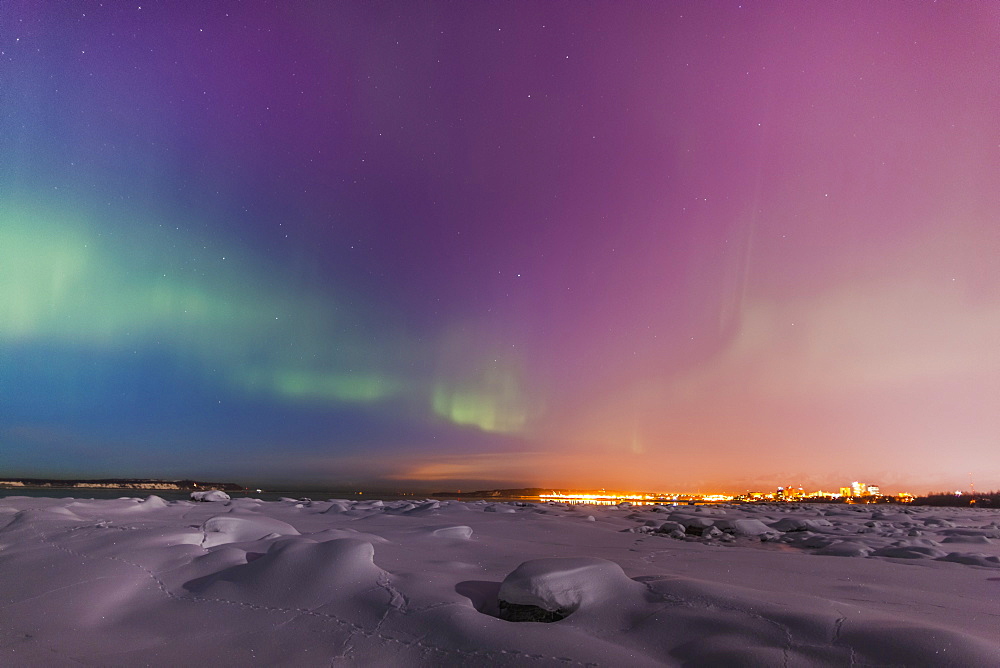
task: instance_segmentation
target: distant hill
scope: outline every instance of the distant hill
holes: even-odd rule
[[[506,498],[534,497],[543,494],[553,493],[553,491],[566,493],[568,490],[560,490],[552,488],[515,488],[513,489],[504,489],[482,490],[470,492],[437,492],[432,495],[436,497],[452,497],[489,498],[491,497]]]
[[[75,479],[8,478],[0,480],[0,487],[46,487],[63,489],[70,488],[142,489],[147,490],[201,490],[212,489],[228,491],[240,491],[246,488],[234,483],[218,482],[206,482],[190,480],[167,481],[154,479],[120,479],[116,478],[91,480]]]

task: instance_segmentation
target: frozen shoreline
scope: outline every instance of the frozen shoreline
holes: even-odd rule
[[[240,500],[208,503],[146,499],[87,500],[10,496],[0,499],[0,660],[9,665],[287,665],[782,665],[995,665],[1000,664],[1000,512],[995,510],[917,507],[818,505],[618,508],[496,502],[331,500],[306,503]],[[510,596],[569,610],[562,621],[516,623],[497,618],[500,584],[523,563],[543,559],[504,585]]]

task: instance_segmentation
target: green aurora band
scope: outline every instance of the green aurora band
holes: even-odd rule
[[[400,371],[414,367],[428,352],[404,337],[375,326],[332,295],[312,293],[286,279],[268,281],[267,264],[236,258],[176,233],[168,240],[161,226],[145,226],[125,240],[97,234],[82,217],[35,206],[7,206],[0,210],[0,341],[9,342],[39,341],[97,352],[156,350],[173,355],[180,367],[200,373],[204,381],[222,381],[232,390],[253,395],[263,393],[288,401],[370,404],[401,397],[441,419],[487,432],[512,433],[524,429],[528,417],[517,374],[492,362],[485,372],[471,372],[463,360],[446,365],[461,379],[456,381],[436,373],[432,381]]]

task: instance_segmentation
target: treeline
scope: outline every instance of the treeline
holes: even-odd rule
[[[915,498],[913,504],[918,505],[941,506],[968,506],[996,508],[1000,506],[1000,491],[992,491],[972,494],[968,493],[942,492],[932,493],[925,496]]]

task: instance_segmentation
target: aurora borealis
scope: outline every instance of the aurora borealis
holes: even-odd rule
[[[424,489],[541,485],[732,491],[787,483],[833,488],[854,479],[875,480],[888,490],[1000,486],[1000,10],[995,3],[607,2],[249,2],[3,2],[0,16],[0,475],[223,478],[244,482]]]

